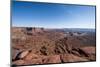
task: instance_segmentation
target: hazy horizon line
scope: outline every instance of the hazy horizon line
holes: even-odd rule
[[[33,27],[37,28],[41,28],[54,29],[62,29],[66,28],[64,29],[68,28],[72,29],[70,28],[75,29],[97,29],[95,28],[84,28],[72,27],[65,27],[67,28],[63,27],[64,28],[60,27],[41,27],[37,26],[39,27],[35,26],[10,26],[13,27],[30,27],[35,28]]]

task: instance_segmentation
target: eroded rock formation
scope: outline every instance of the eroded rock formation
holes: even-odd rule
[[[92,35],[77,36],[73,36],[69,33],[65,34],[65,32],[61,32],[53,31],[42,28],[19,28],[16,27],[12,28],[12,65],[24,65],[39,64],[56,63],[74,62],[91,61],[95,61],[96,59],[96,52],[95,48],[96,50],[95,43],[95,37]]]

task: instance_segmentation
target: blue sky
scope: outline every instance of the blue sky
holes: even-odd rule
[[[67,5],[55,4],[40,3],[34,2],[18,2],[16,1],[12,3],[12,25],[14,26],[23,27],[23,26],[27,27],[31,26],[32,27],[38,27],[53,28],[95,28],[95,6],[85,6],[66,4]]]

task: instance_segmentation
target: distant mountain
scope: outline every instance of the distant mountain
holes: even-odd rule
[[[61,29],[52,29],[50,30],[55,31],[58,32],[56,31],[61,32],[95,32],[95,29],[89,29],[77,28],[63,28]]]

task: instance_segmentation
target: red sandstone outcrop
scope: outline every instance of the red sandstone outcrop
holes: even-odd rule
[[[63,32],[58,32],[45,30],[44,28],[30,28],[32,27],[26,28],[20,28],[14,27],[16,28],[12,28],[12,65],[24,65],[39,64],[56,63],[74,62],[91,61],[95,61],[96,59],[96,53],[95,40],[94,38],[96,37],[91,36],[91,37],[87,35],[81,36],[73,36],[69,33],[66,33],[69,35],[67,35]],[[91,45],[92,43],[92,47]]]
[[[81,57],[71,54],[62,54],[61,56],[62,62],[77,62],[86,61],[90,61],[88,59]]]

